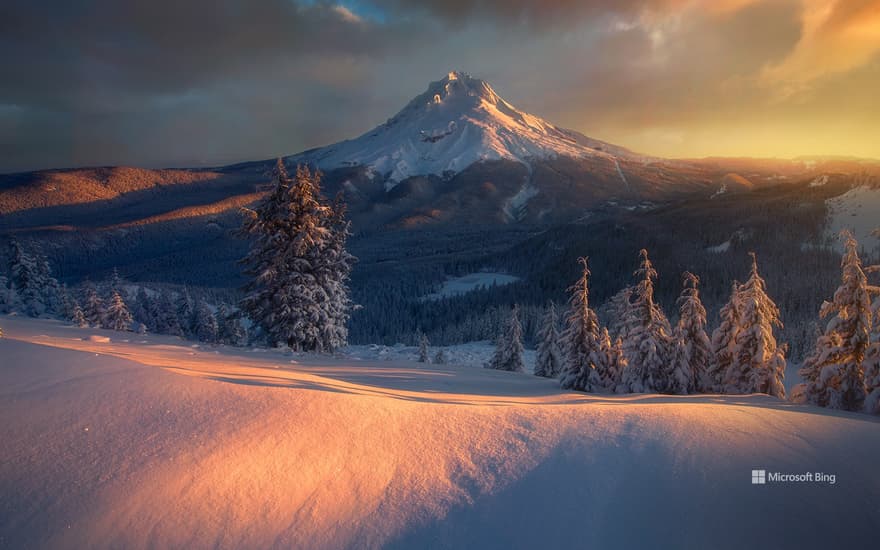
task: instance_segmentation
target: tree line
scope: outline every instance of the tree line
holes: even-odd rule
[[[550,304],[539,331],[534,375],[559,379],[561,388],[594,393],[657,393],[680,394],[711,393],[743,394],[762,393],[785,399],[784,379],[787,346],[778,344],[774,331],[782,327],[778,308],[767,292],[766,283],[759,273],[756,254],[751,253],[750,271],[744,283],[734,282],[727,303],[720,309],[718,326],[708,335],[706,310],[700,298],[699,277],[687,271],[682,276],[682,290],[677,302],[680,317],[673,327],[654,298],[654,282],[658,276],[646,249],[641,249],[634,283],[608,300],[609,326],[602,326],[590,303],[590,270],[587,258],[580,258],[581,276],[569,289],[569,304],[561,328],[554,304]],[[842,281],[832,300],[823,304],[819,317],[831,317],[799,373],[805,381],[794,388],[791,400],[840,409],[880,413],[880,287],[869,285],[866,274],[880,272],[880,266],[862,267],[857,242],[849,232],[843,233],[846,251],[841,262]],[[495,353],[487,368],[523,372],[522,333],[518,310],[516,306],[498,338]]]

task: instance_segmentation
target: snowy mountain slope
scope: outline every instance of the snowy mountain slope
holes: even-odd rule
[[[843,242],[835,238],[842,229],[850,229],[862,247],[868,251],[876,253],[880,242],[880,187],[868,185],[861,185],[826,201],[830,217],[826,230],[842,250]]]
[[[613,158],[617,156],[632,158],[639,157],[628,150],[586,137],[573,131],[560,128],[540,118],[518,110],[498,95],[488,83],[461,72],[451,72],[441,80],[431,83],[426,91],[411,101],[406,107],[385,123],[357,138],[289,157],[290,163],[309,162],[327,170],[348,166],[365,166],[375,173],[388,176],[386,184],[389,188],[411,176],[432,174],[440,176],[460,172],[475,162],[505,159],[527,164],[532,160],[554,158],[560,156]]]
[[[877,418],[791,405],[762,396],[593,396],[560,392],[552,380],[480,369],[425,367],[416,363],[294,357],[275,352],[202,348],[171,339],[76,329],[49,322],[0,317],[7,338],[0,340],[0,441],[0,546],[12,547],[425,548],[852,548],[869,546],[880,518],[880,479],[876,474],[880,427]],[[836,483],[750,483],[753,468],[790,473],[819,472],[834,474]],[[94,333],[111,337],[107,344],[87,338]]]

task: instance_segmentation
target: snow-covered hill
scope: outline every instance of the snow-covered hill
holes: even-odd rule
[[[460,72],[451,72],[444,78],[429,85],[428,89],[385,123],[357,138],[309,151],[289,158],[290,163],[309,162],[327,170],[348,166],[363,166],[384,177],[389,188],[409,177],[428,174],[441,175],[460,172],[475,162],[494,160],[511,160],[527,164],[532,160],[567,156],[575,158],[592,157],[613,158],[617,156],[632,158],[638,157],[626,149],[588,138],[576,132],[560,128],[538,117],[522,112],[500,97],[487,82]]]
[[[880,452],[880,421],[876,418],[793,405],[763,396],[594,396],[561,392],[552,380],[476,368],[427,366],[411,362],[298,357],[274,352],[192,346],[175,339],[76,329],[52,322],[0,317],[5,336],[0,346],[0,547],[17,548],[611,548],[868,548],[880,521],[880,483],[875,464]],[[835,481],[752,484],[752,469],[795,474],[833,474]]]
[[[835,238],[842,229],[850,229],[862,247],[872,253],[876,253],[880,244],[880,187],[872,185],[861,185],[826,201],[830,216],[827,231]],[[839,239],[835,239],[841,249],[843,245]]]

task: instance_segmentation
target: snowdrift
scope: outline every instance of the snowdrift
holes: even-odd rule
[[[70,328],[53,322],[0,318],[5,337],[0,343],[0,547],[312,548],[868,548],[880,522],[880,423],[877,418],[794,405],[763,396],[593,396],[561,392],[552,380],[466,367],[427,367],[411,362],[289,356],[279,352],[200,347],[173,339]],[[750,483],[753,468],[789,473],[822,472],[836,475],[836,483]],[[109,343],[88,336],[110,336]]]

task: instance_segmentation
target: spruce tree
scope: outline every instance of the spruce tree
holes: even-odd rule
[[[439,365],[443,365],[447,363],[445,352],[443,348],[440,348],[435,355],[433,363]]]
[[[17,296],[14,290],[10,288],[10,283],[7,277],[3,275],[0,275],[0,313],[9,313],[15,309],[17,301]]]
[[[111,297],[107,307],[102,326],[105,328],[117,331],[130,331],[133,319],[121,295],[118,291],[112,291]]]
[[[599,342],[598,356],[594,363],[594,370],[592,376],[592,391],[604,393],[614,393],[618,391],[621,377],[625,363],[623,356],[622,342],[620,338],[612,342],[608,329],[603,327],[599,334]]]
[[[206,303],[200,301],[196,304],[194,312],[193,335],[200,341],[210,343],[217,342],[219,330],[217,319]]]
[[[599,343],[600,330],[596,314],[589,306],[589,278],[591,274],[587,258],[582,257],[578,259],[582,266],[581,276],[575,284],[568,289],[570,293],[570,306],[566,321],[566,326],[562,335],[563,365],[560,377],[560,388],[582,391],[593,391],[594,372],[597,360],[600,354]]]
[[[83,311],[78,302],[77,303],[74,299],[73,304],[71,318],[71,322],[76,326],[82,328],[87,328],[89,324],[85,317]]]
[[[725,391],[732,393],[764,393],[781,398],[785,398],[785,389],[783,384],[785,365],[784,347],[778,346],[773,331],[774,327],[782,327],[777,306],[766,293],[766,283],[759,275],[757,266],[756,255],[751,252],[752,264],[749,279],[739,288],[738,303],[740,319],[740,328],[735,338],[732,363],[725,373],[724,378]]]
[[[845,241],[845,252],[841,262],[842,274],[841,283],[830,302],[822,303],[819,314],[821,318],[831,317],[824,332],[817,340],[814,351],[805,359],[803,367],[799,372],[805,382],[794,390],[796,400],[831,408],[857,411],[863,408],[867,393],[864,363],[869,346],[873,320],[871,294],[880,292],[878,288],[869,285],[858,254],[858,243],[850,232],[846,231],[841,234]]]
[[[178,297],[176,308],[179,327],[183,336],[188,337],[195,335],[196,324],[195,323],[195,303],[189,291],[188,287],[184,286]]]
[[[243,231],[252,238],[251,250],[243,261],[252,280],[245,286],[246,295],[240,306],[276,346],[283,344],[297,351],[330,352],[344,344],[347,336],[345,326],[351,306],[347,286],[347,279],[353,259],[344,249],[348,231],[341,203],[335,209],[320,200],[320,175],[300,166],[294,178],[290,178],[280,158],[274,171],[272,188],[255,210],[247,210]]]
[[[22,246],[14,239],[9,242],[9,262],[10,286],[15,292],[24,313],[32,317],[37,317],[47,312],[47,307],[44,296],[44,289],[47,283],[43,276],[42,270],[38,264],[38,260],[26,252]]]
[[[86,282],[83,292],[83,312],[88,325],[92,327],[99,328],[103,325],[104,318],[106,313],[104,304],[97,292],[96,287],[90,282]]]
[[[524,367],[523,354],[524,350],[522,340],[522,329],[519,318],[519,310],[517,305],[514,305],[507,323],[496,343],[496,350],[488,366],[490,369],[518,372],[524,372]]]
[[[718,327],[713,331],[711,339],[711,360],[708,373],[708,377],[713,387],[711,391],[720,392],[725,392],[724,376],[733,363],[735,341],[740,329],[739,292],[741,284],[734,280],[729,300],[721,309],[719,313],[720,322]]]
[[[240,346],[244,344],[247,337],[246,332],[242,324],[239,312],[230,312],[229,307],[225,304],[218,305],[218,310],[216,315],[219,326],[219,333],[218,338],[221,343],[233,346]]]
[[[551,302],[543,319],[537,335],[538,342],[534,374],[541,377],[554,378],[558,377],[562,370],[562,355],[560,349],[560,337],[558,329],[558,319],[555,304]]]
[[[178,315],[177,308],[169,291],[163,289],[159,296],[156,307],[156,323],[155,332],[162,334],[166,334],[176,336],[185,336]]]
[[[711,357],[711,344],[705,329],[707,322],[705,309],[700,299],[698,289],[699,277],[686,271],[683,275],[683,290],[678,300],[680,308],[680,317],[673,334],[674,350],[668,378],[670,382],[669,392],[676,394],[703,393],[712,391],[714,385],[709,378],[708,370]]]
[[[430,362],[429,357],[429,346],[430,344],[426,334],[421,332],[419,339],[419,349],[418,362],[422,363],[426,363]]]
[[[627,365],[622,377],[622,384],[634,393],[666,392],[669,387],[669,381],[666,375],[666,365],[670,358],[670,326],[666,317],[654,299],[654,281],[657,277],[657,273],[649,259],[647,250],[643,249],[639,251],[640,259],[640,268],[633,273],[639,279],[633,291],[633,300],[630,304],[624,326],[625,334],[624,349]]]
[[[132,313],[134,318],[145,325],[149,331],[158,333],[157,326],[157,318],[156,303],[149,295],[144,286],[139,286]]]

